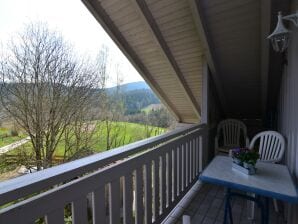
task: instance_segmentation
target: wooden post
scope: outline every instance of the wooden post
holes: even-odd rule
[[[208,124],[208,94],[209,88],[208,89],[209,82],[208,78],[209,80],[208,74],[209,76],[208,66],[206,58],[203,55],[202,62],[202,89],[201,100],[202,98],[201,107],[201,123]]]
[[[203,55],[202,62],[202,95],[201,100],[202,98],[201,107],[201,123],[207,125],[207,127],[204,133],[204,137],[202,139],[203,142],[201,142],[202,146],[202,159],[202,165],[201,169],[203,169],[207,164],[209,156],[209,148],[208,129],[209,119],[208,115],[209,111],[209,101],[208,103],[209,95],[209,73],[208,64],[206,59]]]

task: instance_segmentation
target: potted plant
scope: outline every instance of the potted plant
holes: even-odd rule
[[[259,153],[256,151],[252,149],[246,148],[235,148],[237,149],[233,149],[232,152],[233,163],[237,165],[233,165],[233,167],[245,173],[250,174],[254,174],[256,171],[255,165],[256,163],[259,158]],[[243,168],[245,169],[247,170],[243,170]]]
[[[232,150],[232,154],[233,162],[239,165],[243,165],[243,152],[244,148],[236,148]]]
[[[259,158],[259,153],[254,150],[248,150],[244,155],[243,162],[243,166],[246,168],[256,167],[255,166],[256,163]]]

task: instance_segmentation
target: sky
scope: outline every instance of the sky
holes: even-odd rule
[[[142,81],[142,78],[122,53],[80,0],[0,0],[0,41],[3,45],[13,37],[13,35],[23,30],[25,25],[29,23],[40,22],[44,22],[48,24],[50,29],[56,31],[60,32],[66,41],[70,42],[74,48],[74,50],[80,54],[91,57],[95,57],[101,46],[104,45],[108,46],[110,51],[110,55],[113,60],[113,64],[118,64],[120,67],[123,80],[123,83]],[[115,75],[112,70],[110,75],[111,79],[106,86],[110,87],[116,85]]]

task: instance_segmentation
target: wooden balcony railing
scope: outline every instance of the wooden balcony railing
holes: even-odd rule
[[[195,125],[190,127],[165,134],[102,153],[91,156],[41,171],[0,183],[0,206],[9,205],[0,210],[0,223],[6,224],[11,223],[16,224],[35,223],[38,219],[38,223],[56,224],[65,223],[66,218],[71,219],[73,224],[123,223],[127,224],[136,223],[159,223],[164,219],[196,181],[199,173],[202,169],[203,154],[206,136],[206,125]]]

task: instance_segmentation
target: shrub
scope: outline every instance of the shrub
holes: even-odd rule
[[[11,130],[10,133],[11,136],[18,136],[19,134],[17,130]]]

